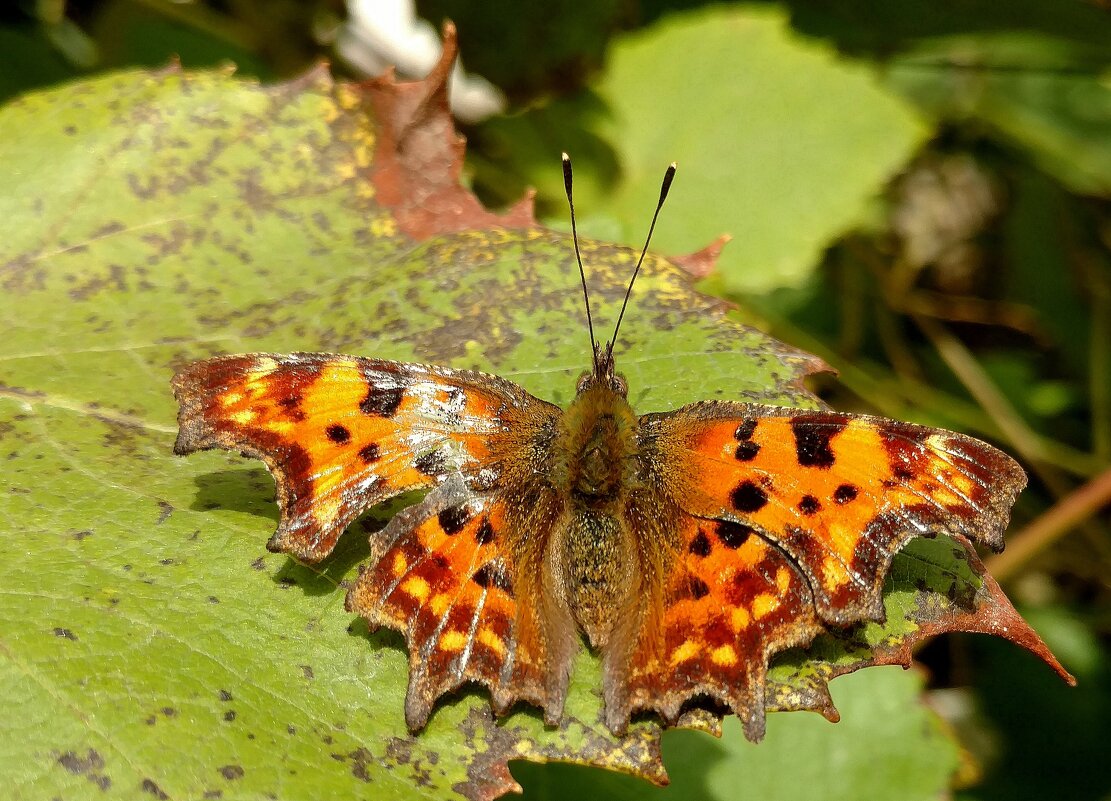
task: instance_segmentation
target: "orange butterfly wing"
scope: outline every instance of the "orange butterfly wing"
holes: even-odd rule
[[[347,609],[366,618],[372,629],[382,625],[404,633],[411,659],[405,711],[407,724],[413,732],[424,727],[436,699],[470,680],[490,687],[494,711],[502,715],[519,698],[543,707],[550,701],[549,717],[558,717],[563,701],[545,693],[547,674],[544,649],[536,636],[540,628],[534,614],[540,606],[508,551],[509,524],[505,502],[496,495],[475,495],[454,476],[422,503],[398,513],[375,541],[381,543],[347,595]]]
[[[703,520],[681,514],[678,534],[683,546],[670,565],[658,609],[648,612],[647,623],[635,638],[635,646],[612,663],[607,690],[607,725],[621,732],[630,714],[642,710],[656,711],[665,721],[675,722],[688,699],[706,697],[731,708],[742,722],[749,739],[758,740],[763,736],[765,712],[764,677],[770,656],[791,647],[806,644],[823,629],[814,611],[812,595],[804,577],[780,550],[757,536],[746,536],[738,524]]]
[[[647,610],[625,665],[614,662],[610,682],[614,696],[613,720],[638,709],[652,709],[673,720],[686,700],[703,693],[732,706],[744,722],[749,738],[759,739],[764,725],[764,678],[769,657],[780,650],[809,642],[827,623],[840,626],[883,618],[882,587],[893,556],[910,538],[944,533],[999,549],[1013,501],[1026,482],[1019,464],[995,448],[966,436],[877,417],[711,402],[641,418],[641,442],[652,463],[667,465],[652,478],[661,497],[678,508],[672,565],[656,608]]]
[[[498,468],[490,453],[508,433],[523,437],[560,411],[501,378],[474,372],[337,355],[300,353],[288,355],[258,354],[219,357],[187,365],[171,381],[180,408],[176,454],[214,448],[237,450],[264,461],[276,480],[281,522],[267,547],[313,563],[330,553],[344,528],[368,507],[408,490],[433,486],[457,470],[479,484],[495,482]]]

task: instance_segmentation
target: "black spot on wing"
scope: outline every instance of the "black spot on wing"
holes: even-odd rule
[[[711,552],[712,546],[704,530],[699,528],[697,534],[691,541],[689,547],[689,552],[697,556],[704,557],[708,556]]]
[[[287,419],[297,422],[303,421],[306,416],[300,407],[302,400],[302,396],[298,394],[293,394],[280,399],[277,403],[278,406],[285,410]]]
[[[736,510],[749,513],[756,513],[768,503],[768,497],[766,492],[751,480],[746,480],[738,485],[731,493],[731,503]]]
[[[695,576],[689,576],[688,587],[690,595],[694,600],[699,600],[709,595],[710,590],[707,584],[701,579]]]
[[[734,550],[741,547],[754,532],[754,529],[746,525],[731,521],[720,521],[717,526],[716,531],[717,538],[726,547]]]
[[[432,476],[438,476],[447,473],[449,470],[445,456],[442,451],[434,450],[422,455],[415,460],[414,466],[417,470],[425,475]]]
[[[482,545],[487,544],[493,541],[495,536],[494,530],[490,523],[488,518],[483,518],[475,534],[475,540],[477,544]]]
[[[513,592],[512,583],[502,565],[490,561],[478,569],[472,576],[472,582],[484,589],[494,587],[504,592],[512,598]]]
[[[819,500],[814,495],[803,495],[797,506],[798,510],[803,514],[809,516],[815,514],[821,510],[822,506]]]
[[[920,474],[928,454],[928,447],[925,443],[932,431],[927,428],[898,423],[888,423],[890,427],[880,434],[887,456],[892,475],[897,481],[904,482],[910,481]]]
[[[438,521],[445,534],[452,536],[458,533],[463,529],[472,517],[471,511],[465,503],[460,505],[449,507],[445,509],[438,514]]]
[[[757,426],[757,421],[754,419],[746,419],[738,425],[734,433],[734,438],[739,441],[743,442],[751,439]]]
[[[351,436],[349,431],[346,427],[337,424],[329,426],[326,430],[326,434],[329,440],[337,444],[345,444],[350,441]]]
[[[739,442],[735,452],[735,457],[738,461],[747,462],[752,461],[759,453],[761,449],[760,445],[754,441],[750,440]]]
[[[366,414],[390,418],[397,412],[404,394],[404,389],[398,386],[377,386],[370,384],[367,396],[360,404],[361,411]]]
[[[833,500],[839,504],[846,504],[856,499],[859,492],[857,487],[851,484],[843,483],[836,488],[833,494]]]
[[[380,457],[380,449],[378,444],[373,442],[366,445],[359,450],[358,454],[365,464],[370,464],[376,462]]]
[[[893,475],[899,482],[908,482],[915,478],[915,472],[908,467],[902,464],[893,466]]]
[[[815,467],[826,469],[834,465],[835,457],[830,444],[831,438],[844,429],[845,423],[835,419],[827,422],[825,418],[805,417],[793,418],[790,423],[796,443],[797,460],[800,466]]]

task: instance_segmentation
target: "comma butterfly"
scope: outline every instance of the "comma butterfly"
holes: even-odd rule
[[[431,488],[426,497],[371,536],[372,558],[347,594],[347,609],[405,634],[411,658],[405,718],[411,731],[423,728],[438,697],[471,680],[488,686],[499,715],[521,699],[541,707],[549,724],[559,722],[581,633],[603,655],[605,722],[618,735],[639,710],[675,721],[688,700],[708,697],[733,709],[754,741],[764,734],[766,670],[773,654],[808,643],[824,629],[884,618],[881,588],[894,555],[911,537],[941,533],[1001,550],[1010,507],[1027,480],[1020,466],[1003,452],[968,436],[877,417],[719,401],[698,402],[670,412],[637,415],[627,401],[627,383],[615,369],[613,350],[621,317],[608,344],[596,343],[586,298],[594,365],[566,410],[534,397],[512,382],[479,372],[340,355],[300,353],[221,356],[188,365],[172,379],[180,410],[176,454],[221,447],[263,460],[276,479],[281,521],[267,548],[313,563],[329,555],[345,528],[365,509],[409,490]],[[586,292],[571,199],[571,167],[563,156],[576,256]],[[672,164],[666,174],[644,251],[675,172]]]

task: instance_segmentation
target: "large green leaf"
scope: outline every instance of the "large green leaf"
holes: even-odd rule
[[[656,724],[645,720],[617,740],[600,725],[599,664],[589,653],[579,657],[563,726],[547,729],[530,709],[495,724],[482,693],[463,693],[442,704],[419,737],[405,731],[402,714],[407,658],[398,636],[374,633],[342,611],[343,583],[369,551],[364,538],[390,511],[366,518],[325,564],[310,569],[262,549],[275,520],[271,481],[259,464],[221,453],[171,459],[175,411],[167,383],[175,365],[213,352],[337,350],[495,370],[551,401],[566,401],[587,359],[577,280],[567,237],[530,224],[526,208],[496,219],[459,188],[453,135],[445,113],[442,64],[431,84],[337,86],[321,71],[290,84],[265,88],[218,73],[125,73],[26,97],[0,111],[0,156],[8,181],[0,203],[0,319],[7,333],[0,347],[0,525],[8,547],[0,566],[0,685],[7,701],[1,714],[0,769],[18,797],[283,797],[490,797],[512,786],[508,758],[573,760],[662,779]],[[649,258],[618,352],[636,407],[646,412],[713,395],[814,406],[798,380],[819,363],[731,320],[723,303],[692,293],[686,273],[660,258]],[[818,708],[832,716],[824,681],[868,663],[909,660],[908,646],[919,636],[955,626],[1004,632],[1032,647],[1038,643],[992,584],[938,540],[910,550],[895,563],[886,597],[890,623],[827,636],[807,654],[785,653],[770,677],[775,708]],[[612,322],[635,252],[596,242],[584,242],[601,323]]]
[[[908,105],[880,87],[871,67],[840,58],[830,47],[793,33],[783,12],[772,7],[715,8],[671,16],[615,42],[592,97],[556,103],[521,116],[491,121],[481,135],[508,141],[500,147],[549,198],[561,196],[557,165],[550,165],[546,153],[573,148],[593,153],[599,149],[581,129],[620,146],[604,210],[588,195],[583,203],[584,229],[611,236],[631,245],[642,241],[662,171],[671,160],[679,161],[680,175],[655,240],[663,251],[687,253],[726,233],[736,240],[723,253],[718,267],[725,286],[732,291],[762,291],[801,284],[830,243],[862,220],[865,210],[894,173],[906,163],[927,132]]]

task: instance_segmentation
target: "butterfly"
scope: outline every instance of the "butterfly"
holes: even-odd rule
[[[585,640],[602,655],[605,724],[620,735],[636,712],[651,712],[672,723],[692,702],[708,699],[735,711],[752,741],[764,736],[765,678],[770,658],[831,628],[884,619],[881,589],[895,553],[912,537],[945,534],[1000,550],[1010,508],[1027,480],[1018,463],[994,447],[962,434],[872,416],[714,400],[639,416],[629,405],[627,381],[616,371],[613,349],[635,279],[675,172],[671,164],[613,334],[605,344],[596,342],[575,226],[570,160],[564,155],[564,176],[594,358],[566,410],[531,395],[513,382],[481,372],[344,355],[305,353],[220,356],[188,365],[171,380],[180,408],[176,454],[220,447],[262,460],[276,479],[280,522],[267,547],[310,564],[326,558],[347,526],[369,508],[411,490],[430,490],[370,537],[371,555],[347,594],[346,609],[405,635],[410,661],[404,720],[413,732],[423,729],[438,699],[469,681],[485,685],[499,716],[521,700],[541,708],[549,725],[561,720],[573,659]]]

